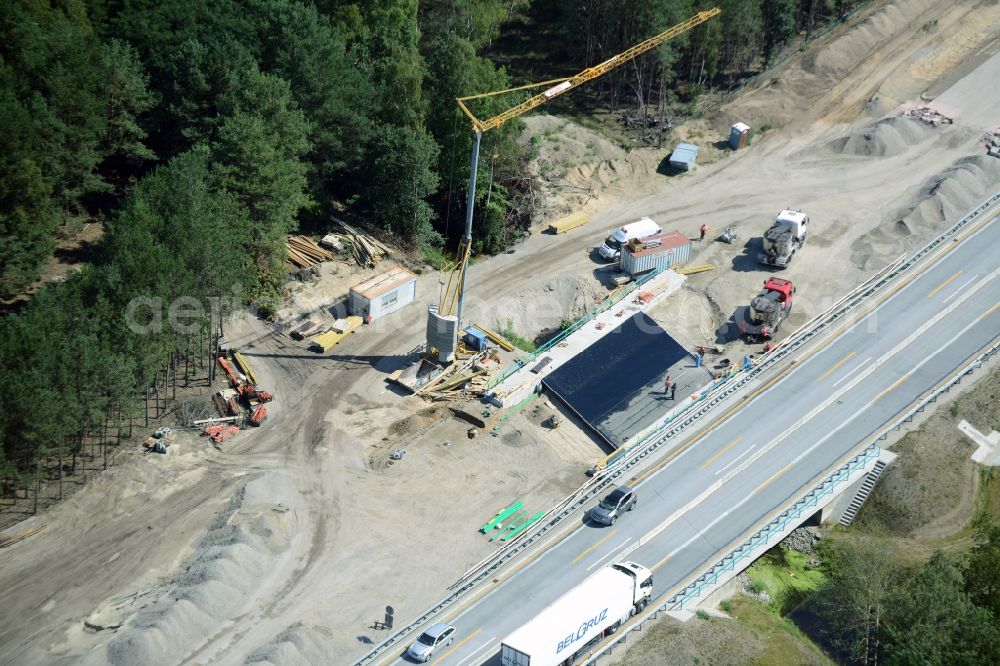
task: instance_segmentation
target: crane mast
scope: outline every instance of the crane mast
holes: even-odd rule
[[[687,20],[616,55],[571,77],[550,80],[498,91],[457,98],[458,105],[471,122],[473,139],[469,183],[466,206],[465,232],[459,246],[456,263],[449,269],[449,275],[439,306],[432,306],[428,321],[427,350],[435,346],[432,342],[444,339],[442,333],[446,329],[454,345],[462,322],[467,266],[471,248],[473,215],[481,137],[484,132],[491,130],[542,105],[560,95],[601,76],[699,25],[722,12],[718,7],[697,13]],[[550,87],[519,104],[485,121],[478,119],[467,106],[468,101],[544,86]],[[454,357],[454,350],[443,350],[437,346],[441,361],[451,361]]]

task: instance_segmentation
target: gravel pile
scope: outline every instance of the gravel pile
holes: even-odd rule
[[[883,225],[857,239],[852,245],[852,262],[862,270],[881,265],[902,253],[914,250],[945,228],[946,224],[956,222],[991,193],[1000,179],[1000,160],[986,155],[977,155],[960,159],[943,171],[922,184],[909,204],[898,212],[895,222]]]
[[[935,132],[933,127],[922,122],[918,119],[909,117],[889,117],[881,120],[872,125],[854,130],[851,134],[831,141],[828,146],[831,151],[838,154],[845,154],[869,157],[888,157],[901,154],[913,146],[924,141]]]
[[[178,663],[213,634],[220,623],[238,614],[248,603],[274,563],[277,555],[288,547],[294,515],[281,505],[255,503],[254,496],[263,483],[273,484],[273,480],[263,477],[249,483],[235,492],[225,509],[220,512],[194,550],[182,563],[162,594],[140,609],[107,646],[106,662],[119,666],[147,663]]]

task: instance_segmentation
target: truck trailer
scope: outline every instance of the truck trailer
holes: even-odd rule
[[[607,565],[575,587],[505,638],[501,644],[501,666],[552,666],[573,664],[601,639],[615,632],[631,617],[645,608],[651,599],[653,579],[651,571],[641,565],[627,561]]]

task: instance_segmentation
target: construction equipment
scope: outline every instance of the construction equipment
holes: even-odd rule
[[[762,240],[762,250],[758,255],[758,263],[784,268],[789,264],[795,252],[803,246],[806,240],[809,221],[809,217],[800,211],[788,210],[782,210],[773,224],[764,234]]]
[[[771,276],[765,281],[763,288],[752,300],[739,324],[740,335],[760,340],[770,340],[779,329],[781,324],[787,317],[792,310],[795,288],[791,281]]]
[[[214,426],[210,426],[204,429],[202,434],[210,438],[211,441],[215,443],[219,443],[228,439],[235,435],[240,430],[239,426],[233,425],[216,425]]]
[[[267,410],[265,405],[261,404],[254,409],[249,418],[249,423],[254,426],[260,426],[267,417]]]
[[[697,13],[689,19],[597,65],[585,69],[574,76],[535,83],[504,90],[457,98],[458,105],[471,122],[472,134],[472,145],[469,184],[467,192],[465,230],[459,245],[456,262],[448,269],[449,276],[441,295],[440,303],[431,307],[428,314],[427,353],[437,349],[440,360],[448,362],[454,360],[458,337],[463,327],[462,321],[466,275],[472,240],[472,227],[480,147],[482,134],[526,113],[564,93],[601,76],[625,64],[721,13],[718,7]],[[523,102],[489,119],[479,120],[466,105],[469,101],[546,86],[545,90]],[[442,341],[445,334],[454,341]]]
[[[725,229],[725,231],[717,237],[718,241],[728,244],[732,244],[736,240],[737,236],[731,225]]]

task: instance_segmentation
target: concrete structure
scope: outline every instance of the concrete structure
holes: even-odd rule
[[[385,272],[373,277],[350,289],[349,296],[349,307],[352,314],[362,317],[367,322],[391,313],[412,302],[416,295],[416,276],[400,266],[395,266]]]
[[[687,171],[694,170],[699,149],[698,145],[686,143],[679,143],[669,158],[669,163],[672,168]]]
[[[544,352],[533,362],[527,364],[511,374],[489,392],[488,397],[495,406],[503,408],[514,406],[532,393],[541,391],[543,379],[596,341],[611,333],[626,318],[638,312],[645,312],[668,296],[679,290],[686,278],[668,269],[642,286],[641,293],[652,294],[649,299],[638,299],[635,294],[596,316],[577,331],[565,338],[559,345]],[[551,359],[537,372],[532,372],[544,358]]]

